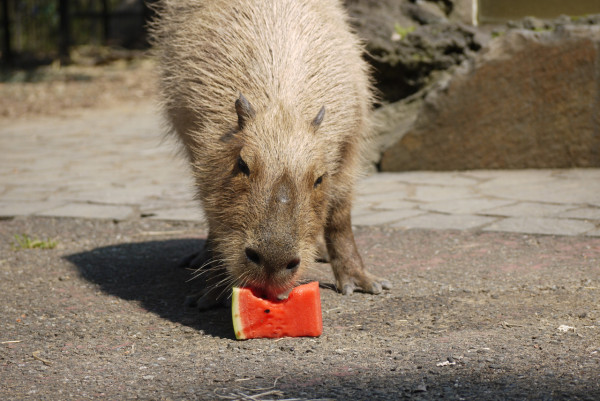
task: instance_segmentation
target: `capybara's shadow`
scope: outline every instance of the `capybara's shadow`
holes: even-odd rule
[[[203,249],[205,240],[193,239],[177,239],[171,240],[120,244],[98,248],[88,251],[70,255],[65,258],[77,267],[84,278],[99,285],[102,290],[109,294],[118,296],[123,299],[139,301],[147,310],[169,320],[190,326],[207,334],[223,338],[234,338],[230,312],[223,308],[206,311],[200,313],[195,309],[185,307],[185,297],[199,290],[199,281],[190,280],[193,276],[191,271],[179,267],[180,261],[188,255]]]

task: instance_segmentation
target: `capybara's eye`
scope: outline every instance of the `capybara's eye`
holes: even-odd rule
[[[319,176],[321,177],[318,177],[314,184],[314,188],[316,188],[321,184],[323,180],[323,176]]]
[[[248,166],[241,156],[239,156],[238,159],[237,164],[239,169],[244,175],[248,176],[250,175],[250,171]]]

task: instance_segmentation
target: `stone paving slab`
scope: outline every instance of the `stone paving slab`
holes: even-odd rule
[[[89,204],[83,203],[71,203],[58,207],[37,213],[35,214],[41,216],[64,217],[77,217],[86,218],[92,216],[96,218],[107,219],[124,220],[130,217],[134,214],[134,210],[131,206],[121,205]]]
[[[542,234],[557,235],[576,235],[590,233],[595,230],[595,225],[589,221],[536,217],[526,217],[520,218],[513,217],[497,221],[482,229],[485,231],[500,231],[509,232]]]
[[[405,219],[392,224],[393,227],[398,227],[406,229],[416,228],[425,229],[448,229],[463,230],[474,229],[486,226],[496,220],[492,217],[463,214],[465,215],[455,214],[441,214],[429,213],[427,214]]]
[[[597,236],[600,225],[598,201],[600,197],[600,169],[542,170],[438,172],[422,172],[388,173],[366,178],[361,184],[356,203],[360,210],[359,223],[369,220],[370,214],[379,218],[382,212],[377,201],[379,195],[388,202],[394,193],[398,195],[398,201],[411,201],[413,206],[407,207],[405,202],[395,209],[392,203],[386,212],[392,217],[395,210],[408,217],[389,221],[390,226],[406,228],[477,230],[557,235],[584,235]],[[401,191],[389,192],[384,189],[406,184]],[[418,215],[409,215],[417,211],[424,212]],[[371,182],[374,190],[369,192]]]
[[[169,139],[165,139],[161,131],[162,123],[156,108],[149,103],[117,110],[98,110],[82,112],[67,118],[46,118],[29,121],[0,121],[0,148],[3,156],[0,160],[0,218],[31,215],[115,219],[145,219],[203,221],[204,217],[193,197],[193,184],[187,166],[177,154],[177,146]],[[600,169],[560,169],[556,170],[483,170],[456,172],[423,172],[381,173],[365,178],[359,183],[353,213],[353,224],[360,226],[389,226],[407,228],[500,231],[536,234],[600,236]]]
[[[549,204],[529,202],[513,202],[512,204],[490,209],[487,212],[493,215],[508,217],[531,217],[535,216],[539,217],[550,216],[567,217],[563,213],[573,208],[575,206],[568,204]]]

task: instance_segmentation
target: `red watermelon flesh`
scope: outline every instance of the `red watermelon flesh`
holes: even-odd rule
[[[314,337],[322,335],[322,315],[318,282],[310,282],[310,283],[298,286],[292,290],[287,299],[277,301],[261,298],[252,288],[233,288],[232,305],[232,313],[234,330],[237,339],[264,338],[295,337],[309,336]]]

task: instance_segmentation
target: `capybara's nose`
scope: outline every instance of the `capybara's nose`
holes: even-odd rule
[[[297,269],[300,264],[300,258],[297,257],[288,262],[286,269],[291,270]]]
[[[296,269],[300,266],[301,260],[299,256],[287,257],[281,252],[276,251],[271,254],[262,252],[262,253],[255,249],[247,247],[245,253],[247,260],[266,269],[266,270],[271,271],[285,270],[292,271]]]
[[[253,249],[249,248],[245,248],[245,254],[248,260],[253,263],[260,265],[261,263],[261,258],[258,252]]]

